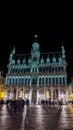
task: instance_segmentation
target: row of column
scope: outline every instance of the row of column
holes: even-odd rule
[[[30,96],[28,97],[30,101],[30,105],[32,100],[33,89],[30,89],[28,93],[26,93]],[[39,89],[37,89],[36,94],[37,98],[36,96],[36,102],[38,103],[39,102],[39,98],[40,94]],[[54,99],[54,92],[53,94],[54,89],[52,88],[50,89],[51,93],[51,101],[55,100]],[[17,87],[15,97],[17,100],[19,96],[19,91],[20,91]],[[46,92],[47,90],[45,88],[43,93],[42,93],[44,101],[46,98]],[[22,94],[22,98],[25,99],[26,92],[23,88]],[[60,92],[60,88],[56,89],[58,90],[58,100],[62,99],[61,98]],[[6,98],[12,99],[12,93],[13,89],[10,89],[10,92],[9,97]],[[67,98],[67,91],[65,94],[65,98]],[[6,90],[6,95],[8,95],[8,92]]]

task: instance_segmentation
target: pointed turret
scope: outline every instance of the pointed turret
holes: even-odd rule
[[[13,59],[13,55],[15,55],[15,46],[14,46],[10,54],[9,60],[9,64],[11,64]]]
[[[65,52],[64,45],[62,41],[62,47],[61,45],[62,53],[63,62],[65,62],[65,56],[66,58]]]
[[[49,65],[50,61],[49,53],[46,60],[47,65],[48,63]]]
[[[59,54],[58,61],[58,63],[62,63],[62,59],[61,54]]]
[[[56,59],[55,54],[53,54],[52,63],[56,63]]]
[[[13,54],[15,54],[15,46],[14,44],[13,50]]]

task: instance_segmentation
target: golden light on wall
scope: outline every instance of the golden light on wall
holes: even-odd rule
[[[19,98],[22,98],[23,93],[21,92],[23,91],[20,91],[19,96]]]
[[[49,91],[46,91],[46,97],[47,99],[51,98],[50,93]]]
[[[5,93],[3,85],[0,85],[0,100],[4,98]]]

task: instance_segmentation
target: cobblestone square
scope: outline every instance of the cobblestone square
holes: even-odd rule
[[[32,105],[28,107],[28,111],[25,105],[23,112],[22,110],[22,112],[16,112],[12,111],[8,108],[7,107],[6,105],[0,105],[0,130],[73,130],[73,109],[71,105],[64,105],[62,111],[58,111],[58,107],[57,105],[53,106],[52,105],[50,106],[44,106],[36,105]]]

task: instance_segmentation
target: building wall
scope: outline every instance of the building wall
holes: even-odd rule
[[[5,91],[5,79],[0,73],[0,100],[4,99]]]

